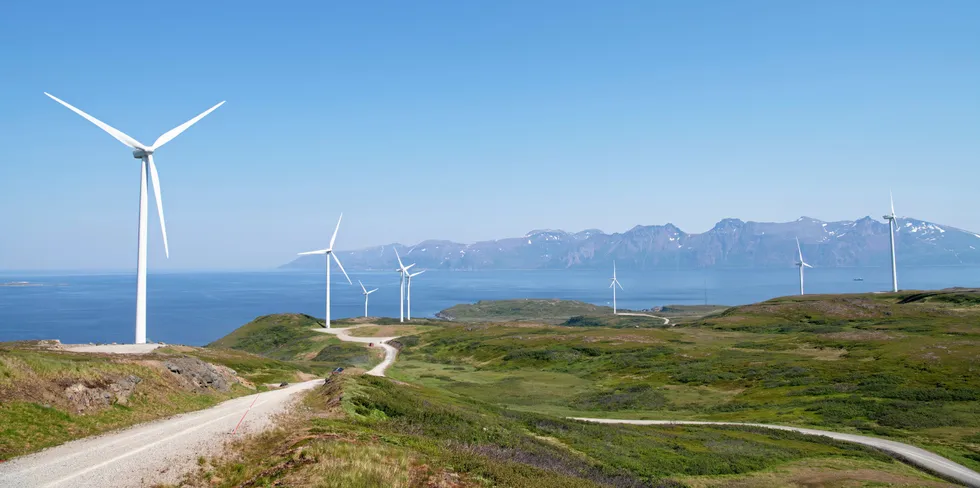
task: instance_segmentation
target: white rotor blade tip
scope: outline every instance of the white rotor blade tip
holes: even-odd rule
[[[366,295],[367,291],[362,282],[359,279],[359,284]]]
[[[165,249],[166,256],[169,260],[169,252],[168,241],[165,223],[164,214],[162,203],[162,197],[160,189],[158,173],[154,162],[152,154],[147,156],[151,179],[158,212]]]
[[[335,254],[331,252],[329,256],[332,256],[334,260],[340,268],[350,284],[352,285],[352,282],[343,267],[339,259]]]
[[[156,140],[151,147],[152,150],[158,149],[207,115],[225,103],[225,101],[222,101],[201,114],[165,133]]]
[[[44,91],[44,94],[96,125],[125,145],[131,148],[147,149],[143,144],[124,133],[114,128],[64,101]]]
[[[333,249],[334,245],[339,229],[339,227],[341,223],[343,214],[341,214],[336,226],[333,234],[330,241],[329,248]]]

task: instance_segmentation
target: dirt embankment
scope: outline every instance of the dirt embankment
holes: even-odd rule
[[[33,357],[28,354],[6,355],[0,354],[0,369],[8,375],[8,380],[0,382],[0,401],[25,401],[75,414],[87,414],[99,412],[115,405],[129,405],[133,395],[145,395],[162,399],[169,393],[181,391],[200,393],[216,392],[225,393],[236,383],[250,389],[255,387],[228,367],[211,364],[190,356],[178,356],[158,359],[150,357],[119,358],[106,355],[90,355],[62,354],[47,352],[44,357]],[[70,361],[79,361],[86,366],[77,368],[67,367],[51,372],[37,366],[52,362],[59,366]]]

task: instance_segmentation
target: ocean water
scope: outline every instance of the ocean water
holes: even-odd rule
[[[301,312],[323,318],[325,305],[325,278],[322,271],[272,271],[264,272],[222,272],[150,273],[148,277],[148,340],[201,346],[222,336],[260,315],[283,312]],[[57,339],[67,343],[108,342],[132,342],[134,333],[135,295],[135,274],[73,274],[0,272],[0,283],[26,281],[38,286],[0,286],[0,341],[32,339]],[[412,301],[414,316],[427,318],[452,305],[483,300],[519,298],[555,298],[580,300],[597,304],[611,304],[608,272],[587,270],[483,271],[468,272],[431,270],[413,280]],[[794,266],[783,269],[731,269],[644,271],[619,270],[619,278],[625,289],[617,293],[620,308],[644,309],[667,304],[743,304],[798,293],[798,272]],[[357,280],[362,280],[368,288],[380,288],[370,296],[370,315],[398,317],[398,275],[393,272],[352,272],[353,287],[336,271],[332,276],[333,318],[363,315],[363,299]],[[806,270],[807,293],[845,293],[889,290],[891,276],[887,268],[816,268]],[[956,286],[980,287],[980,267],[923,267],[898,269],[902,289],[932,289]]]

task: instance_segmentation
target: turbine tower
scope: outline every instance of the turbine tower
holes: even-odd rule
[[[799,261],[795,263],[799,268],[800,282],[800,296],[804,295],[804,267],[812,268],[812,266],[804,262],[800,245],[798,238],[796,240],[798,251]]]
[[[359,279],[359,283],[362,289],[362,294],[365,300],[364,305],[364,317],[368,317],[368,303],[369,295],[374,292],[378,290],[378,288],[373,289],[369,291],[364,286]]]
[[[318,250],[299,253],[299,255],[324,255],[326,260],[326,303],[325,328],[330,328],[331,312],[331,297],[330,288],[331,262],[330,258],[333,257],[333,259],[344,274],[350,284],[352,285],[351,281],[338,258],[333,252],[333,248],[342,218],[341,214],[327,249]]]
[[[421,274],[427,270],[423,270],[413,274],[407,274],[407,319],[411,321],[411,286],[412,278]]]
[[[153,188],[164,243],[165,253],[169,259],[169,250],[157,170],[153,158],[154,152],[226,102],[222,101],[201,114],[161,135],[153,144],[148,146],[143,144],[124,133],[108,125],[49,93],[44,94],[91,122],[134,151],[133,156],[141,161],[141,170],[137,265],[137,296],[135,334],[135,343],[141,344],[146,342],[146,293],[147,215],[148,211],[147,190],[147,173],[149,172]]]
[[[888,221],[891,253],[892,283],[892,292],[898,292],[895,246],[895,233],[897,229],[897,219],[894,208],[893,196],[890,191],[891,213],[882,217]]]
[[[616,297],[616,286],[619,286],[620,289],[623,289],[622,285],[621,285],[616,276],[616,271],[615,260],[613,263],[614,270],[613,271],[613,276],[611,279],[610,287],[613,291],[613,304],[614,314],[618,313],[617,312]]]
[[[401,260],[397,250],[393,247],[399,267],[396,271],[398,271],[400,275],[400,322],[404,322],[405,318],[405,287],[406,277],[409,273],[408,270],[415,264],[411,264],[406,267]]]

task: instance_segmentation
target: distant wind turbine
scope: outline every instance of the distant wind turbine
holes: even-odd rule
[[[326,259],[326,301],[325,328],[330,328],[331,312],[331,298],[330,287],[331,265],[330,257],[333,257],[333,259],[344,274],[351,286],[352,282],[344,269],[339,259],[333,251],[333,248],[342,218],[341,214],[327,249],[318,250],[299,253],[299,255],[324,255]]]
[[[889,222],[889,231],[891,254],[892,280],[892,292],[898,292],[895,244],[895,235],[897,228],[897,219],[894,208],[894,203],[892,193],[890,192],[891,213],[882,217]]]
[[[613,302],[614,314],[618,313],[617,312],[616,297],[616,286],[619,286],[620,289],[623,289],[622,285],[621,285],[616,276],[616,266],[614,260],[613,265],[614,265],[613,276],[611,279],[610,287],[613,291]]]
[[[396,248],[393,247],[399,267],[396,271],[398,271],[400,275],[400,322],[404,322],[405,318],[405,292],[406,278],[409,274],[408,270],[415,264],[411,264],[406,267],[401,260]]]
[[[411,286],[412,278],[421,274],[427,270],[423,270],[409,275],[407,275],[407,310],[407,319],[411,321]]]
[[[371,290],[367,290],[364,286],[359,279],[359,283],[362,289],[362,293],[365,299],[364,306],[364,317],[368,317],[368,303],[369,295],[379,289],[377,288]]]
[[[812,266],[804,262],[800,245],[798,238],[796,240],[798,251],[799,261],[795,264],[799,267],[800,283],[800,295],[804,295],[804,267],[812,268]]]
[[[147,171],[150,174],[159,217],[166,255],[169,259],[169,250],[160,190],[158,173],[153,158],[153,153],[207,115],[226,102],[222,101],[201,114],[161,135],[152,145],[148,146],[143,144],[124,133],[108,125],[49,93],[44,94],[91,122],[133,150],[134,158],[141,160],[141,173],[137,268],[137,297],[135,335],[135,343],[141,344],[146,342],[146,288],[147,220],[148,207],[147,194]]]

